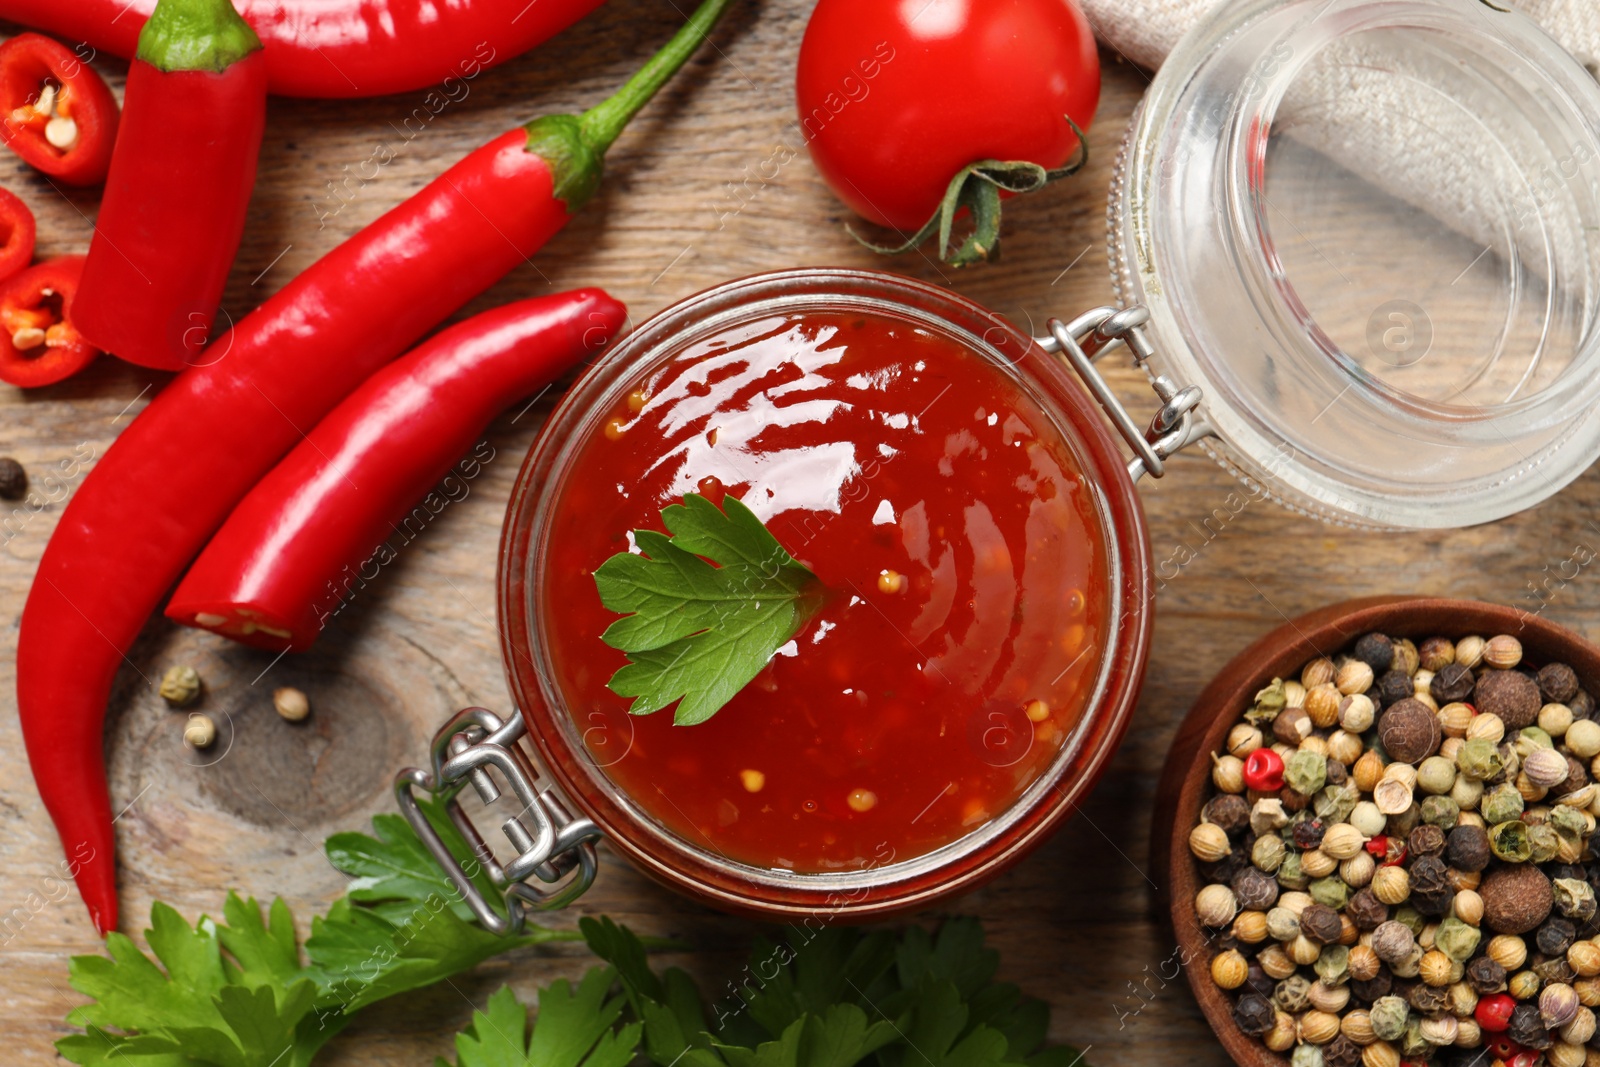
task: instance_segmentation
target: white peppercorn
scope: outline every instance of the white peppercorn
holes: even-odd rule
[[[1230,853],[1231,845],[1226,832],[1220,827],[1211,823],[1200,823],[1191,830],[1188,839],[1191,853],[1202,862],[1214,862],[1222,859]],[[1271,839],[1259,839],[1258,844],[1263,840]]]

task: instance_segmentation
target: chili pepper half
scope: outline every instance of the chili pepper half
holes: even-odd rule
[[[227,0],[161,0],[140,34],[138,55],[129,68],[121,124],[75,310],[76,325],[99,348],[142,366],[174,371],[194,362],[208,341],[223,288],[241,240],[265,122],[266,70],[260,41]]]
[[[106,178],[118,121],[117,104],[104,80],[85,62],[59,42],[35,33],[23,33],[0,44],[0,139],[30,165],[49,176],[69,185],[93,185]]]
[[[541,44],[598,7],[603,0],[541,0],[511,4],[503,0],[453,0],[447,3],[424,3],[419,0],[242,0],[240,12],[265,43],[270,91],[279,95],[320,98],[370,97],[434,87],[442,99],[452,99],[454,87]],[[136,53],[138,29],[157,0],[0,0],[0,18],[86,43],[96,49],[127,59]]]
[[[177,376],[125,430],[85,479],[63,514],[39,565],[22,617],[17,654],[18,705],[22,731],[40,792],[69,856],[88,856],[76,867],[78,885],[95,924],[104,932],[117,924],[112,828],[101,731],[114,675],[149,614],[237,503],[321,418],[371,374],[412,345],[421,335],[530,256],[587,200],[600,180],[602,156],[626,123],[693,52],[731,0],[705,0],[678,33],[618,94],[583,115],[544,117],[503,135],[464,158],[426,187],[329,253],[214,342],[220,357]]]
[[[167,607],[167,617],[261,648],[306,650],[371,563],[380,567],[421,530],[409,513],[481,435],[496,413],[552,382],[580,359],[604,346],[625,321],[626,308],[599,290],[588,289],[514,303],[479,315],[438,334],[400,360],[378,372],[331,413],[244,498],[189,571]]]
[[[31,211],[19,197],[5,189],[0,189],[0,281],[10,278],[26,268],[32,260],[36,239],[36,221]]]
[[[42,262],[0,283],[0,331],[0,380],[22,388],[46,386],[65,380],[88,366],[100,353],[76,331],[71,315],[84,260],[82,256],[62,256]]]

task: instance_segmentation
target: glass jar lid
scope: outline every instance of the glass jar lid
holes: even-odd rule
[[[1556,493],[1600,456],[1600,335],[1600,89],[1592,76],[1530,19],[1471,0],[1240,0],[1188,34],[1161,69],[1134,119],[1119,162],[1109,210],[1112,271],[1123,303],[1147,305],[1155,350],[1149,369],[1204,388],[1202,414],[1217,436],[1202,443],[1222,464],[1292,507],[1341,524],[1418,528],[1465,526],[1513,514]]]

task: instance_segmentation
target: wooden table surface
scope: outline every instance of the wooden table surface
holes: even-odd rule
[[[269,667],[272,658],[155,621],[145,631],[120,682],[107,733],[125,927],[139,926],[157,897],[192,915],[219,908],[226,887],[285,897],[303,919],[339,894],[344,880],[322,859],[321,839],[393,807],[387,785],[395,767],[419,758],[439,716],[463,704],[507,705],[494,621],[494,546],[514,473],[553,397],[519,420],[502,416],[489,435],[499,458],[342,615],[316,651]],[[1529,586],[1596,554],[1600,477],[1591,472],[1545,506],[1494,525],[1445,533],[1369,535],[1331,528],[1242,496],[1234,480],[1204,457],[1183,456],[1142,492],[1163,577],[1152,662],[1135,726],[1080,816],[1020,867],[946,911],[981,915],[1003,956],[1005,975],[1055,1006],[1054,1036],[1092,1047],[1090,1063],[1222,1063],[1185,987],[1160,978],[1173,944],[1152,917],[1147,851],[1152,791],[1176,722],[1213,672],[1247,642],[1292,615],[1347,596],[1410,591],[1529,604]],[[694,63],[615,145],[604,190],[550,246],[471,308],[575,286],[602,285],[627,302],[636,321],[697,290],[754,271],[802,265],[883,266],[844,233],[845,217],[801,151],[792,101],[794,55],[811,4],[804,0],[739,4]],[[251,219],[224,305],[234,318],[478,144],[533,114],[577,110],[600,99],[670,33],[680,16],[661,0],[617,0],[546,47],[467,82],[467,94],[431,115],[424,92],[353,102],[272,101]],[[60,847],[34,790],[12,708],[16,623],[34,568],[76,479],[46,480],[45,472],[75,455],[101,455],[165,378],[107,359],[71,383],[25,395],[0,386],[0,448],[33,471],[39,507],[9,505],[0,568],[0,750],[10,771],[0,783],[0,987],[11,1063],[47,1063],[76,995],[67,987],[66,957],[98,949],[79,900],[55,881]],[[1109,301],[1103,215],[1113,155],[1148,76],[1109,54],[1088,172],[1009,208],[1003,263],[954,274],[913,253],[892,267],[955,288],[1027,326]],[[369,1010],[324,1054],[326,1064],[429,1064],[491,990],[508,979],[523,992],[586,965],[579,949],[503,958],[464,979]],[[754,928],[684,902],[612,859],[580,909],[701,946],[684,961],[710,983],[732,974]],[[63,191],[0,152],[0,180],[37,213],[41,256],[85,250],[98,193]],[[211,686],[205,704],[233,741],[200,759],[180,745],[182,717],[165,710],[147,682],[175,661],[195,664]],[[1548,617],[1600,637],[1600,590],[1586,569],[1548,596]],[[317,708],[308,724],[290,728],[271,712],[271,688],[300,685]],[[1110,372],[1123,398],[1147,410],[1149,393],[1130,368]],[[125,63],[95,61],[120,92]]]

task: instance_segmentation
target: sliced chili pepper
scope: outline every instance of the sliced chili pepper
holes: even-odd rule
[[[693,53],[731,0],[705,0],[678,33],[618,94],[582,116],[548,116],[505,134],[465,157],[422,190],[328,254],[213,343],[219,357],[177,376],[126,429],[84,480],[59,522],[40,562],[21,621],[17,653],[17,690],[21,728],[40,792],[69,856],[83,856],[75,875],[91,916],[102,932],[117,924],[114,848],[101,733],[116,670],[154,607],[238,502],[320,419],[371,374],[411,346],[420,336],[537,251],[589,199],[599,182],[603,155],[624,125]]]
[[[241,0],[240,12],[265,43],[270,92],[280,95],[320,98],[368,97],[431,88],[440,101],[457,100],[463,84],[488,68],[516,57],[545,41],[600,6],[602,0],[541,0],[509,4],[504,0],[454,0],[448,3],[423,3],[418,0]],[[155,0],[0,0],[0,18],[72,39],[125,59],[135,55],[139,27],[155,6]]]
[[[259,647],[303,651],[310,646],[356,582],[419,531],[407,516],[481,435],[496,413],[552,382],[582,358],[602,348],[624,323],[626,308],[599,290],[588,289],[518,302],[479,315],[442,332],[369,379],[326,418],[244,498],[180,583],[165,613],[171,619]]]
[[[7,190],[0,189],[0,281],[10,278],[28,266],[32,259],[35,247],[36,233],[36,223],[32,212],[21,199]]]
[[[177,370],[194,362],[210,338],[216,311],[243,232],[266,115],[266,70],[260,41],[227,0],[161,0],[141,32],[138,56],[129,67],[120,129],[75,312],[78,329],[98,347],[131,362],[156,369]]]
[[[0,360],[0,380],[22,388],[46,386],[65,380],[88,366],[99,353],[74,327],[71,312],[84,261],[83,256],[63,256],[41,262],[0,284]]]
[[[35,33],[23,33],[0,44],[0,139],[30,165],[54,179],[70,185],[91,185],[101,182],[107,174],[118,122],[117,103],[105,82],[88,64],[59,42]]]

